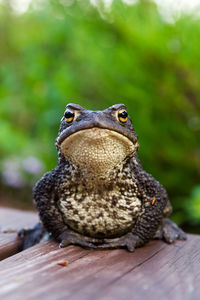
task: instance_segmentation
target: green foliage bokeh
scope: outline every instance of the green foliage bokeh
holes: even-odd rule
[[[95,7],[86,1],[38,1],[37,10],[31,6],[26,13],[19,15],[13,12],[8,0],[1,2],[0,9],[0,155],[1,160],[14,156],[24,157],[33,156],[44,162],[46,171],[56,166],[56,150],[54,144],[61,117],[68,102],[74,102],[91,109],[103,109],[115,103],[125,103],[139,137],[140,147],[139,156],[145,169],[156,177],[167,189],[174,208],[174,217],[177,222],[192,225],[195,215],[195,224],[200,224],[200,193],[194,202],[194,190],[199,192],[200,163],[200,20],[190,16],[183,16],[173,24],[165,22],[158,12],[156,5],[150,1],[140,1],[134,5],[127,5],[119,1],[114,1],[110,9],[106,10],[103,5]]]

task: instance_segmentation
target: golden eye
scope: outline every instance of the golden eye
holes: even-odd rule
[[[71,123],[73,121],[74,117],[74,115],[75,115],[73,111],[69,110],[66,110],[64,114],[65,119],[67,123]]]
[[[119,111],[118,114],[118,119],[123,123],[125,123],[128,119],[128,114],[126,110],[124,109],[123,109]]]

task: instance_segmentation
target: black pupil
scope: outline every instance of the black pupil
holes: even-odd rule
[[[64,115],[66,119],[72,118],[74,115],[75,114],[69,111],[66,111]]]
[[[124,118],[122,119],[126,119],[128,115],[129,114],[125,111],[124,111],[120,113],[119,112],[119,117]]]

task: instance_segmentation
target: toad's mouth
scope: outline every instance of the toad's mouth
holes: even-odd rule
[[[61,153],[70,161],[75,165],[80,167],[81,170],[88,174],[90,173],[98,175],[106,174],[118,166],[128,157],[132,155],[137,149],[138,145],[133,143],[130,139],[123,135],[117,132],[112,130],[95,127],[88,129],[84,129],[71,134],[64,139],[59,146]]]

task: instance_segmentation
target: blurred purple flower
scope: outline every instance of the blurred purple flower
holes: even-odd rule
[[[24,186],[24,181],[22,175],[20,171],[20,165],[19,160],[13,159],[6,159],[3,161],[2,170],[2,176],[3,182],[7,185],[14,187],[19,188]]]
[[[26,185],[31,183],[31,181],[30,176],[26,176],[29,174],[33,178],[37,177],[34,175],[38,175],[41,174],[44,169],[44,167],[42,163],[35,157],[30,156],[25,158],[19,157],[10,157],[3,160],[2,165],[2,179],[4,183],[5,184],[16,188],[20,188],[25,186]]]
[[[35,174],[35,175],[39,174],[43,171],[44,167],[42,163],[35,157],[30,156],[30,157],[25,158],[22,162],[23,169],[29,173],[31,174]]]

